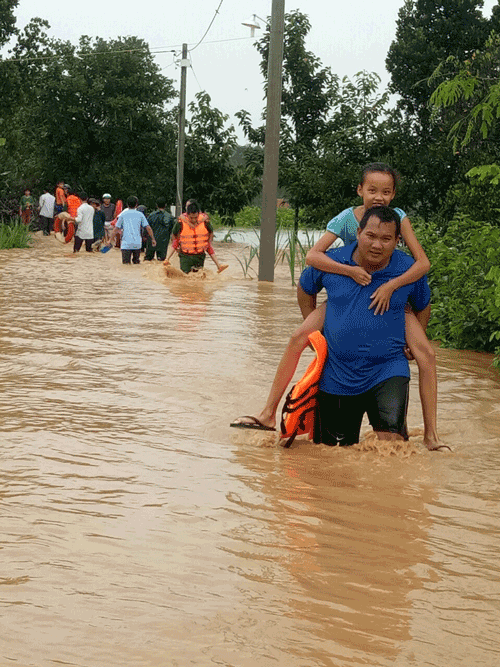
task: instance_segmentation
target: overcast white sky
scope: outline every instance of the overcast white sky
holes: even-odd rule
[[[166,3],[155,0],[142,0],[134,3],[115,0],[89,0],[79,3],[63,3],[52,0],[21,0],[16,12],[18,28],[22,28],[34,15],[44,17],[51,25],[49,35],[76,43],[82,34],[106,38],[134,35],[145,39],[151,48],[162,47],[179,51],[184,41],[192,48],[201,38],[211,21],[221,0],[186,0]],[[259,68],[260,58],[250,37],[250,30],[241,23],[254,14],[266,18],[271,12],[271,0],[224,0],[211,29],[203,42],[190,54],[192,69],[188,70],[187,87],[188,103],[199,90],[207,90],[214,105],[230,116],[235,125],[234,112],[247,108],[256,124],[264,105],[262,79]],[[394,38],[396,19],[403,0],[333,2],[329,0],[302,0],[300,4],[293,0],[285,0],[285,12],[297,9],[308,15],[312,26],[306,46],[338,75],[351,77],[360,70],[372,71],[381,75],[383,86],[390,80],[384,66],[387,51]],[[174,53],[167,52],[156,55],[157,62],[167,76],[173,79],[178,89],[180,70],[174,63]],[[489,16],[496,0],[484,0],[484,14]]]

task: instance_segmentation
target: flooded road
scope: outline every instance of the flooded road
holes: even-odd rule
[[[279,266],[274,285],[244,279],[232,245],[216,244],[217,255],[231,267],[218,277],[207,258],[207,278],[166,279],[161,265],[121,266],[119,252],[74,255],[52,238],[39,240],[32,250],[0,251],[1,293],[0,603],[2,608],[0,665],[101,667],[170,666],[285,667],[492,666],[499,665],[500,569],[499,558],[500,376],[491,366],[491,355],[438,350],[440,433],[454,453],[428,453],[421,445],[422,420],[414,365],[408,426],[415,437],[399,452],[382,446],[334,449],[298,440],[289,451],[279,448],[269,436],[227,428],[231,419],[261,406],[290,331],[301,321],[287,271]],[[297,376],[311,360],[306,352]]]

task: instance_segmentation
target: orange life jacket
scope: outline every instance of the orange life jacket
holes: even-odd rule
[[[178,218],[181,225],[181,230],[179,236],[180,248],[183,253],[188,255],[195,254],[200,254],[206,251],[209,245],[209,232],[205,224],[208,218],[204,213],[199,213],[196,227],[193,228],[188,222],[187,216],[183,214]]]
[[[292,388],[285,400],[282,411],[281,424],[281,438],[289,438],[283,447],[290,447],[296,436],[306,434],[312,439],[314,428],[316,398],[319,382],[327,355],[327,341],[319,331],[315,331],[308,337],[317,355],[311,362],[302,377]]]
[[[66,200],[67,210],[71,217],[76,217],[78,209],[82,202],[82,201],[78,196],[74,195],[69,195]]]
[[[110,223],[112,226],[116,226],[116,224],[118,217],[122,211],[123,209],[123,205],[122,200],[117,200],[115,207],[114,218]]]
[[[59,205],[64,205],[66,202],[66,197],[64,192],[64,188],[56,187],[55,194],[56,204]]]

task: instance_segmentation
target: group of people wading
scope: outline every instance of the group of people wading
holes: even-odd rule
[[[114,246],[121,248],[123,264],[140,263],[140,253],[144,250],[144,261],[150,261],[156,258],[170,268],[170,258],[177,251],[181,270],[184,274],[200,270],[204,265],[207,252],[215,264],[219,273],[225,270],[229,265],[220,263],[212,246],[213,230],[209,217],[194,199],[187,200],[184,213],[176,221],[167,208],[166,197],[159,197],[156,202],[156,209],[146,217],[146,207],[139,204],[136,196],[129,197],[124,208],[120,199],[114,204],[110,193],[104,193],[101,201],[82,192],[78,193],[62,181],[58,181],[54,196],[46,188],[39,201],[38,229],[48,236],[53,230],[61,241],[68,243],[73,239],[73,252],[79,252],[83,244],[88,252],[100,249],[104,252]],[[19,212],[24,223],[28,225],[32,222],[36,203],[28,188],[20,201]],[[171,249],[167,257],[168,246],[172,237]]]
[[[220,264],[212,246],[213,228],[207,215],[194,200],[188,200],[185,211],[176,222],[166,207],[166,198],[160,197],[156,200],[157,209],[146,218],[144,206],[139,206],[137,197],[132,196],[127,199],[127,207],[121,211],[111,223],[112,229],[102,250],[108,249],[115,244],[121,248],[123,264],[140,264],[140,252],[144,249],[144,261],[156,259],[163,262],[165,266],[169,266],[171,255],[178,252],[181,271],[185,273],[197,271],[204,266],[205,257],[207,251],[215,264],[219,273],[229,266]],[[167,251],[171,237],[173,245],[167,258]],[[81,212],[79,208],[75,222],[80,223]],[[80,234],[78,228],[74,239]],[[75,246],[75,251],[80,249]]]
[[[151,262],[155,257],[168,267],[173,253],[178,252],[181,271],[185,273],[196,272],[204,266],[205,257],[207,251],[215,264],[219,273],[226,269],[229,265],[221,265],[212,246],[213,228],[207,215],[194,200],[188,200],[185,211],[176,222],[165,208],[167,201],[163,198],[157,199],[157,210],[147,218],[139,208],[137,199],[134,195],[127,200],[127,207],[118,215],[107,247],[111,246],[119,234],[122,254],[122,263],[127,264],[131,263],[140,264],[140,253],[143,246],[143,231],[147,233],[144,259]],[[172,236],[171,249],[167,257],[168,244]]]

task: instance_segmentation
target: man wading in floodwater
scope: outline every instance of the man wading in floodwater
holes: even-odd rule
[[[330,445],[351,445],[358,442],[363,414],[367,413],[372,427],[381,439],[407,439],[406,418],[409,382],[409,367],[405,352],[405,308],[408,303],[425,331],[430,315],[430,290],[425,276],[416,282],[396,290],[391,297],[389,310],[382,315],[375,316],[370,306],[372,293],[382,284],[404,273],[413,262],[412,258],[395,248],[401,232],[399,215],[391,208],[384,206],[368,208],[359,224],[357,242],[336,250],[329,250],[326,254],[337,262],[364,268],[372,277],[370,285],[361,285],[344,275],[329,273],[309,267],[302,274],[298,290],[299,302],[304,318],[315,309],[317,292],[325,288],[328,296],[324,333],[328,346],[328,353],[319,385],[318,402],[314,431],[314,441]],[[272,429],[263,425],[258,417],[241,417],[230,425],[235,427]],[[265,410],[279,401],[279,382],[275,380]],[[305,338],[302,349],[309,343]]]
[[[119,216],[114,230],[111,236],[110,243],[111,245],[116,235],[122,230],[121,246],[122,258],[122,264],[131,264],[140,264],[140,253],[142,245],[142,229],[145,229],[149,236],[153,247],[157,246],[153,231],[143,213],[137,210],[138,200],[136,196],[130,196],[127,201],[127,209],[122,212]]]

